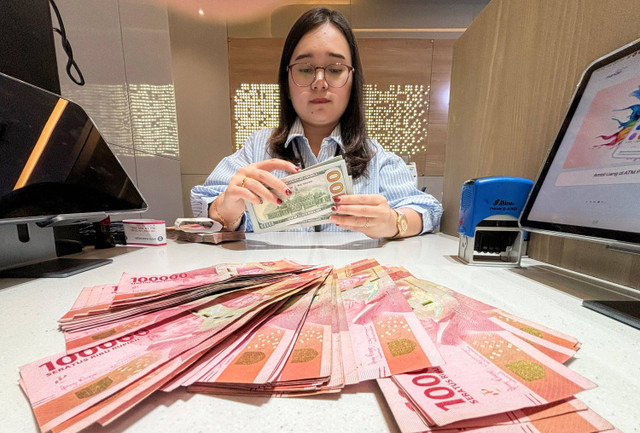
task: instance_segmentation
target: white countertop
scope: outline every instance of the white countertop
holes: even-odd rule
[[[526,270],[541,264],[525,257],[520,270],[465,265],[456,260],[458,239],[442,234],[434,234],[392,242],[371,240],[359,234],[313,233],[289,233],[247,234],[247,240],[219,245],[170,243],[165,247],[132,248],[118,247],[109,250],[89,251],[85,256],[114,256],[111,264],[67,278],[32,279],[0,279],[0,390],[0,432],[37,432],[38,428],[27,400],[17,384],[20,366],[64,350],[63,336],[57,329],[57,321],[71,306],[83,287],[117,283],[122,272],[145,274],[176,272],[227,262],[267,261],[288,258],[306,264],[343,266],[363,258],[375,258],[383,265],[402,265],[419,278],[430,280],[521,317],[534,321],[572,336],[582,342],[581,350],[567,364],[570,368],[598,384],[598,388],[580,393],[576,396],[625,433],[640,432],[638,417],[640,402],[640,331],[580,306],[581,299],[528,278]],[[397,427],[375,382],[370,381],[359,385],[348,387],[340,394],[300,398],[273,398],[225,397],[191,394],[180,390],[170,393],[157,392],[107,428],[92,425],[87,432],[231,432],[242,431],[265,432],[398,432]]]

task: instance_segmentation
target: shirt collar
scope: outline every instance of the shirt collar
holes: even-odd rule
[[[301,122],[298,116],[291,128],[286,141],[284,145],[286,149],[292,141],[298,137],[302,137],[302,139],[306,141],[306,137],[304,137],[304,130]],[[342,144],[341,131],[340,123],[338,123],[331,133],[328,138],[332,140],[339,146],[342,148]]]

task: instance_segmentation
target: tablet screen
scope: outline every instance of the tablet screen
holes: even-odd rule
[[[640,40],[596,61],[585,71],[569,110],[526,204],[520,220],[521,225],[527,228],[630,242],[640,242],[640,218],[638,214],[640,207]]]

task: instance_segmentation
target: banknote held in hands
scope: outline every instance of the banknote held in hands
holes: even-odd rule
[[[292,192],[290,196],[284,196],[273,191],[282,200],[282,204],[278,205],[266,201],[261,204],[246,203],[253,226],[253,231],[257,233],[286,230],[293,228],[328,223],[334,201],[333,197],[344,194],[353,194],[352,180],[347,170],[346,164],[342,156],[339,156],[318,164],[286,177],[282,179]]]

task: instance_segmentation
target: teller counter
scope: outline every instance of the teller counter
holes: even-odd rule
[[[114,260],[111,264],[66,278],[30,279],[0,279],[1,362],[0,373],[0,411],[2,432],[37,432],[38,428],[29,405],[18,384],[20,366],[63,351],[64,343],[62,334],[57,328],[57,320],[71,307],[83,287],[117,283],[122,272],[136,274],[167,274],[229,262],[271,261],[285,257],[305,264],[342,266],[366,258],[374,258],[384,265],[402,265],[417,277],[432,281],[523,318],[533,321],[577,338],[583,345],[567,366],[600,386],[576,395],[599,414],[624,432],[640,432],[638,413],[640,406],[640,331],[581,306],[582,299],[543,282],[547,266],[525,257],[520,269],[470,266],[457,261],[458,239],[441,233],[394,241],[372,240],[358,233],[312,233],[293,233],[247,234],[246,240],[217,245],[169,242],[167,246],[140,248],[118,247],[107,250],[90,250],[82,253],[85,257],[109,256]],[[345,388],[341,393],[314,397],[288,398],[228,397],[193,394],[180,390],[169,393],[157,392],[106,428],[94,425],[84,431],[91,432],[306,432],[398,432],[398,428],[374,380]]]

